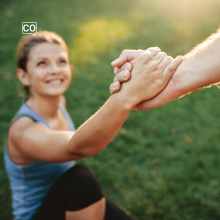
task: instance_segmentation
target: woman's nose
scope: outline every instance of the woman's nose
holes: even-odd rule
[[[55,63],[51,63],[50,69],[49,73],[50,71],[50,74],[56,74],[60,72],[60,70],[57,64]]]

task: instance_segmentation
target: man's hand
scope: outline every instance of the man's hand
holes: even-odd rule
[[[118,59],[112,62],[112,65],[115,66],[114,72],[116,76],[115,75],[114,82],[110,85],[110,90],[112,94],[119,91],[121,87],[121,82],[125,82],[129,80],[130,78],[130,72],[132,69],[132,65],[128,62],[134,59],[144,52],[144,50],[124,50]],[[159,107],[164,105],[170,101],[178,97],[175,91],[175,87],[171,77],[171,79],[167,85],[158,95],[151,99],[146,101],[144,101],[138,104],[135,109],[138,110],[145,110]],[[179,65],[182,61],[182,58],[178,57],[169,65],[169,71],[174,72]],[[148,48],[151,50],[160,50],[160,49],[156,47],[154,48]],[[123,66],[123,62],[127,62]],[[125,75],[128,77],[123,77],[123,75]]]
[[[220,64],[219,60],[220,54],[220,28],[216,33],[207,38],[204,42],[194,48],[191,52],[187,54],[183,57],[183,61],[177,69],[173,75],[171,79],[167,85],[157,96],[150,100],[141,103],[137,106],[139,110],[143,110],[150,109],[162,106],[172,100],[193,92],[203,88],[210,87],[211,85],[220,84]],[[119,58],[111,63],[115,67],[114,71],[116,75],[120,70],[121,66],[126,62],[128,62],[140,55],[141,50],[135,51],[123,51]],[[120,84],[121,83],[117,82],[117,87],[116,91],[120,89]]]

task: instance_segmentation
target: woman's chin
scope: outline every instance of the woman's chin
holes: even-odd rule
[[[59,96],[63,95],[63,93],[68,89],[61,88],[57,89],[59,88],[55,89],[52,89],[48,91],[45,92],[45,95],[52,96]]]

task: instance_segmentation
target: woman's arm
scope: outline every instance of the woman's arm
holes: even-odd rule
[[[150,99],[160,92],[164,88],[174,72],[170,71],[169,66],[173,59],[165,55],[167,54],[159,52],[159,50],[147,51],[132,62],[134,68],[131,73],[131,80],[122,86],[121,91],[111,96],[99,111],[97,112],[82,125],[77,129],[75,133],[66,131],[53,131],[42,124],[33,122],[29,117],[23,117],[16,122],[14,124],[9,131],[9,138],[12,144],[22,155],[26,159],[50,162],[61,162],[80,159],[84,157],[90,157],[102,150],[111,142],[121,127],[128,116],[132,108],[137,104],[144,100]],[[181,61],[179,57],[178,66]]]
[[[57,131],[51,130],[44,124],[34,122],[30,117],[22,117],[15,122],[11,127],[8,134],[8,150],[10,155],[13,159],[13,161],[20,164],[33,162],[35,160],[47,162],[63,162],[73,160],[77,160],[86,157],[90,157],[97,153],[110,143],[126,119],[130,112],[131,108],[130,104],[123,99],[118,95],[111,96],[109,99],[98,112],[90,118],[74,132],[68,131]]]
[[[84,149],[84,155],[92,156],[101,150],[111,142],[135,105],[141,100],[149,99],[153,97],[164,88],[172,75],[174,71],[170,71],[169,65],[172,61],[172,57],[167,57],[165,53],[160,53],[158,49],[155,51],[147,52],[132,62],[134,67],[131,73],[132,76],[130,81],[123,86],[120,92],[113,95],[109,99],[101,109],[81,126],[78,129],[70,142],[69,149],[74,149],[73,153],[80,152]],[[180,56],[175,62],[177,67],[181,63],[182,59]]]

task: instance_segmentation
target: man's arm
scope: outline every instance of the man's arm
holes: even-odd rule
[[[143,102],[137,105],[137,110],[145,110],[159,107],[164,105],[170,101],[174,99],[182,97],[185,95],[214,84],[218,84],[220,81],[220,29],[216,34],[213,34],[209,37],[201,44],[197,46],[188,54],[184,56],[183,61],[177,69],[169,82],[162,92],[152,99]],[[119,62],[122,66],[122,60],[126,60],[125,58],[121,58],[116,61],[116,66],[113,62],[112,66],[117,67],[115,71],[116,75],[120,70]],[[137,53],[137,57],[141,51],[134,51],[133,58]],[[121,56],[126,56],[126,53],[122,53]],[[131,57],[131,51],[129,51],[129,57]],[[131,61],[128,58],[127,61]]]
[[[177,70],[174,79],[174,83],[177,89],[177,96],[179,97],[192,92],[196,91],[200,89],[220,82],[220,28],[217,33],[210,36],[201,44],[196,47],[189,53],[184,56],[184,60]],[[186,79],[190,79],[188,83]]]

